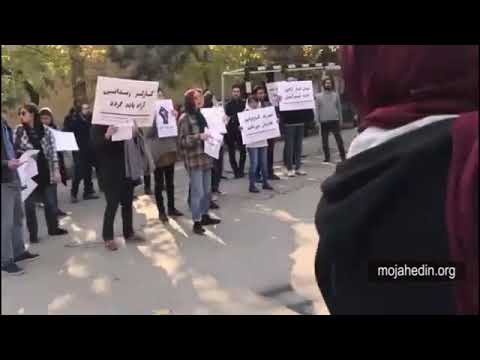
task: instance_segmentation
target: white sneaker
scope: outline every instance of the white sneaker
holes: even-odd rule
[[[212,201],[217,201],[218,200],[218,196],[213,194],[212,193],[211,199],[212,197]]]
[[[291,171],[288,171],[287,176],[290,177],[296,177],[295,172],[293,170],[289,170]]]
[[[297,169],[295,173],[298,175],[302,176],[307,175],[307,172],[303,170],[299,169],[298,171]]]

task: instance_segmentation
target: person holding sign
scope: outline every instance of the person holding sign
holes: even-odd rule
[[[43,107],[45,108],[40,109],[40,119],[43,124],[48,127],[56,130],[57,127],[53,119],[52,111],[47,107]],[[67,186],[67,177],[64,159],[63,153],[58,151],[57,153],[59,161],[59,166],[61,178],[61,182],[62,182],[64,186]],[[58,207],[58,193],[57,184],[54,184],[55,188],[54,198],[54,202],[56,210],[57,217],[63,217],[68,215]]]
[[[313,108],[311,109],[287,110],[279,112],[285,128],[285,163],[287,170],[287,177],[294,177],[297,175],[306,175],[307,173],[301,169],[301,158],[303,147],[303,141],[306,123],[313,121],[314,117]],[[297,79],[291,77],[286,81],[291,82],[297,81]],[[282,99],[280,95],[280,103]]]
[[[249,191],[252,193],[257,193],[261,191],[255,186],[257,175],[260,174],[263,184],[263,189],[268,190],[274,190],[268,182],[269,175],[268,170],[267,152],[268,146],[267,140],[262,140],[253,142],[246,145],[249,156],[250,163],[249,176]],[[265,91],[262,87],[256,87],[253,91],[254,95],[250,96],[247,102],[246,111],[252,110],[263,107],[271,106],[270,103],[257,100],[258,99],[262,99]]]
[[[153,126],[149,128],[144,128],[145,135],[155,167],[154,173],[155,183],[155,194],[157,206],[159,214],[159,219],[163,222],[168,222],[168,219],[163,200],[162,193],[165,188],[167,195],[168,215],[174,217],[183,216],[183,214],[175,208],[174,187],[174,179],[175,163],[177,159],[177,136],[171,137],[159,137],[157,123],[157,116],[162,116],[159,114],[155,114]],[[176,121],[176,111],[172,109],[171,117]],[[159,90],[159,99],[165,99],[162,90]]]
[[[18,156],[30,150],[39,150],[36,160],[38,172],[32,179],[38,185],[33,192],[25,201],[25,207],[27,226],[30,236],[30,243],[38,243],[38,225],[36,213],[36,203],[40,202],[44,204],[44,211],[49,235],[53,236],[68,234],[67,230],[59,228],[55,202],[56,184],[61,181],[61,177],[56,149],[53,135],[48,128],[41,123],[38,108],[35,104],[26,104],[20,110],[20,115],[22,124],[17,127],[15,131],[15,139],[14,146]]]
[[[193,230],[195,234],[203,235],[205,231],[202,225],[211,225],[220,223],[220,219],[215,219],[210,216],[208,212],[211,198],[211,180],[212,158],[204,152],[204,141],[208,138],[207,123],[200,110],[203,105],[203,99],[202,92],[197,89],[190,89],[185,94],[185,112],[181,117],[179,123],[179,140],[180,146],[183,152],[185,166],[190,178],[190,206],[194,223]]]
[[[119,204],[121,208],[123,227],[123,234],[126,242],[145,242],[144,238],[134,232],[133,227],[133,197],[134,187],[140,184],[143,177],[147,159],[142,137],[140,136],[136,127],[131,128],[132,134],[131,139],[116,141],[113,140],[115,133],[118,132],[118,127],[113,125],[92,125],[92,141],[99,159],[99,165],[105,192],[106,206],[104,214],[102,235],[107,249],[113,251],[118,250],[114,240],[114,220]]]

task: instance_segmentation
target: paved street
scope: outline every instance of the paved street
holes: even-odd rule
[[[207,236],[201,237],[191,233],[192,222],[186,204],[187,178],[182,164],[178,163],[175,175],[177,207],[187,215],[166,225],[158,221],[154,197],[143,195],[143,187],[136,188],[138,198],[134,203],[134,227],[149,239],[144,245],[124,244],[116,253],[106,252],[100,235],[105,199],[85,201],[75,204],[69,203],[68,188],[60,187],[60,207],[72,215],[61,220],[61,225],[69,230],[69,236],[48,238],[42,209],[38,209],[41,243],[30,247],[42,256],[36,261],[24,264],[26,274],[19,277],[2,275],[2,314],[286,314],[329,314],[315,283],[313,264],[318,238],[314,225],[314,212],[321,195],[320,183],[333,172],[334,166],[321,164],[320,137],[305,138],[304,152],[306,176],[272,182],[276,192],[248,193],[248,179],[222,181],[222,190],[228,193],[217,200],[222,209],[212,212],[223,220],[221,224],[209,228]],[[344,130],[343,135],[348,146],[355,130]],[[116,235],[121,236],[121,218],[117,212]],[[283,142],[276,147],[276,159],[282,159]],[[226,176],[231,176],[227,153],[225,155]],[[337,161],[338,155],[335,148],[333,159]],[[336,148],[332,137],[329,146]]]

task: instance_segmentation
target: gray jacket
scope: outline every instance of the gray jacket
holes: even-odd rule
[[[329,121],[336,120],[342,121],[342,111],[341,102],[338,93],[334,91],[323,91],[320,93],[316,94],[315,99],[317,111],[317,115],[320,122],[325,122]]]

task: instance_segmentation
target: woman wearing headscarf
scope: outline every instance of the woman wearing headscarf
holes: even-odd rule
[[[62,229],[58,227],[57,207],[55,203],[56,195],[56,184],[61,181],[61,177],[57,153],[55,147],[55,141],[53,135],[49,130],[40,120],[38,107],[34,104],[26,104],[19,111],[21,123],[15,130],[15,135],[14,146],[16,153],[19,157],[25,152],[29,150],[38,150],[36,161],[38,172],[32,179],[37,185],[34,191],[25,201],[25,209],[27,224],[30,236],[30,243],[39,243],[38,232],[38,224],[36,214],[36,202],[44,203],[44,211],[49,235],[53,236],[68,234],[67,230]]]
[[[50,108],[46,107],[40,109],[39,113],[41,122],[46,126],[51,128],[57,131],[57,127],[55,123],[53,118],[53,114]],[[61,177],[61,181],[65,187],[67,185],[67,176],[64,159],[63,152],[57,152],[59,163],[59,169]],[[56,213],[58,217],[63,217],[68,215],[58,207],[58,193],[57,184],[54,184],[55,188],[55,196],[54,201],[56,209]]]
[[[317,281],[332,314],[478,314],[478,46],[447,46],[377,45],[373,46],[344,46],[341,50],[345,80],[348,92],[361,115],[360,134],[352,143],[345,162],[337,166],[335,173],[322,184],[323,195],[316,212],[316,224],[320,239],[316,260]],[[430,278],[415,277],[402,282],[384,277],[386,267],[390,275],[411,274],[414,264],[419,274],[424,263],[439,272],[430,273]],[[449,277],[440,279],[432,276],[448,270],[438,268],[438,264],[446,266],[456,264],[457,268],[448,268]]]
[[[113,251],[117,250],[117,246],[114,240],[114,220],[119,205],[121,205],[122,220],[123,228],[123,235],[126,242],[142,242],[146,240],[134,232],[133,225],[133,195],[135,186],[139,185],[144,174],[148,159],[145,149],[145,145],[143,139],[136,125],[132,127],[133,137],[129,140],[117,141],[113,141],[112,137],[118,129],[117,126],[93,125],[91,131],[92,139],[99,161],[99,167],[105,192],[106,206],[104,214],[102,235],[107,249]]]
[[[203,105],[203,98],[201,90],[197,89],[190,89],[185,94],[185,111],[180,118],[179,123],[179,143],[183,152],[185,167],[190,179],[190,206],[194,223],[193,230],[196,234],[203,235],[205,231],[202,225],[212,225],[220,223],[220,219],[215,219],[210,216],[208,212],[211,198],[211,180],[212,158],[204,152],[204,141],[208,139],[207,122],[199,110]]]

